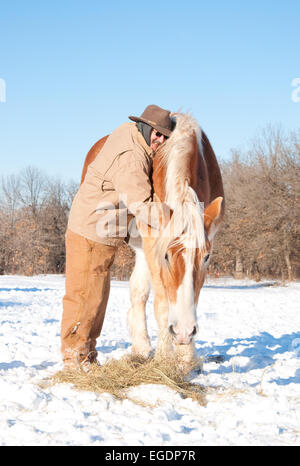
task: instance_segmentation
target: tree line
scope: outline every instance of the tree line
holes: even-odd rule
[[[213,276],[232,275],[237,278],[249,277],[258,280],[264,277],[279,278],[283,280],[292,280],[300,277],[300,131],[285,135],[280,128],[269,127],[262,131],[255,139],[247,151],[233,150],[230,159],[220,163],[223,178],[226,202],[226,211],[224,221],[214,241],[214,249],[208,273]],[[18,174],[2,177],[0,188],[0,274],[22,274],[29,275],[51,273],[64,273],[65,265],[65,249],[64,238],[70,206],[80,183],[51,179],[37,168],[29,166]],[[134,252],[125,244],[118,251],[112,270],[112,276],[117,279],[124,280],[128,279],[134,264]]]
[[[231,274],[238,278],[247,276],[258,280],[263,277],[279,278],[283,280],[292,280],[300,277],[300,131],[285,135],[281,128],[267,127],[253,141],[249,150],[243,152],[234,150],[230,160],[222,164],[222,171],[226,200],[226,213],[224,221],[216,237],[214,252],[212,258],[211,269],[213,273],[226,274]]]

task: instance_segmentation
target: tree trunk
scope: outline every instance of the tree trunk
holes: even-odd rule
[[[290,255],[289,252],[286,251],[284,257],[285,257],[285,261],[287,269],[287,273],[288,281],[292,281],[293,279],[292,267],[290,259]]]
[[[243,265],[240,252],[238,249],[236,252],[236,258],[235,267],[234,278],[236,279],[240,279],[244,278]]]

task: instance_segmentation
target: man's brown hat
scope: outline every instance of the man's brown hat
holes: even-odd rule
[[[140,117],[130,116],[128,117],[133,121],[137,122],[141,121],[149,125],[155,129],[159,132],[168,137],[170,136],[173,128],[173,124],[172,120],[170,116],[170,110],[165,110],[155,105],[148,105]]]

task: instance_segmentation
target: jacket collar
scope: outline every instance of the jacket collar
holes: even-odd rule
[[[154,154],[152,148],[149,146],[148,145],[145,140],[141,133],[139,132],[137,127],[136,124],[132,124],[132,133],[134,140],[138,142],[139,145],[141,145],[148,155],[152,157],[153,159]]]

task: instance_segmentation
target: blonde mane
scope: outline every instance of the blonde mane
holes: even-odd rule
[[[203,203],[200,202],[195,191],[189,184],[191,177],[191,158],[195,157],[194,144],[196,135],[199,152],[202,158],[201,129],[195,120],[188,114],[176,113],[171,116],[176,119],[176,126],[172,134],[162,148],[160,162],[165,168],[165,197],[164,201],[170,208],[172,212],[171,219],[162,231],[160,237],[156,243],[157,255],[161,262],[164,258],[167,251],[170,247],[179,246],[178,250],[187,249],[189,255],[193,258],[197,247],[201,249],[205,246],[205,239],[203,217],[204,212]]]

